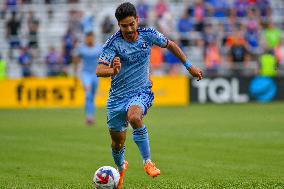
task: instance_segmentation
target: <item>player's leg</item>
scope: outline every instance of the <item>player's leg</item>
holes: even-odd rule
[[[121,189],[122,188],[125,172],[128,168],[128,162],[124,159],[125,155],[125,146],[126,134],[126,130],[122,131],[110,131],[110,133],[112,141],[111,148],[112,146],[112,154],[115,164],[117,165],[120,176],[120,177],[117,189]]]
[[[111,146],[112,150],[112,154],[114,161],[117,166],[119,170],[123,170],[124,158],[125,150],[126,130],[126,114],[123,110],[125,106],[123,102],[119,103],[119,105],[115,104],[117,103],[112,104],[108,102],[107,111],[107,122],[109,131],[112,141]]]
[[[98,79],[93,76],[91,77],[93,77],[91,87],[90,93],[91,93],[89,97],[87,98],[91,98],[90,99],[88,103],[88,107],[89,106],[86,112],[87,112],[87,118],[91,118],[89,119],[94,120],[94,115],[96,107],[95,106],[95,98],[98,86]]]
[[[142,119],[143,111],[142,107],[138,105],[133,105],[129,107],[127,114],[127,119],[131,125],[133,129],[133,139],[135,143],[136,143],[138,147],[144,163],[150,161],[150,147],[149,142],[147,129],[145,125],[143,125]]]
[[[112,140],[111,149],[112,147],[112,154],[115,164],[117,165],[120,176],[119,184],[118,185],[117,189],[119,189],[122,187],[124,176],[125,170],[127,169],[128,165],[127,161],[125,161],[125,150],[126,130],[126,114],[124,110],[124,104],[122,101],[121,106],[122,107],[112,106],[109,103],[107,119],[108,119],[108,127],[110,131],[110,135]],[[123,109],[122,111],[118,109]]]
[[[152,104],[153,100],[154,97],[152,92],[150,91],[146,91],[141,93],[140,93],[129,102],[127,114],[127,119],[130,123],[133,129],[133,139],[137,145],[138,147],[143,160],[144,166],[144,168],[147,174],[153,177],[160,175],[160,170],[156,168],[154,163],[151,162],[150,155],[150,147],[147,129],[145,125],[143,124],[142,119],[143,115],[145,115]]]
[[[119,171],[121,172],[125,168],[124,165],[124,161],[125,147],[126,131],[121,131],[123,132],[117,131],[110,131],[110,133],[112,141],[111,147],[112,149],[112,154],[114,161],[117,166]]]
[[[92,83],[92,78],[90,74],[82,73],[82,75],[81,77],[85,93],[85,108],[86,120],[86,124],[93,124],[94,105],[94,97]]]
[[[90,86],[86,86],[84,87],[85,93],[85,107],[86,117],[87,121],[90,121],[90,123],[93,123],[94,109],[95,109],[94,106],[94,100],[93,87],[91,84]]]

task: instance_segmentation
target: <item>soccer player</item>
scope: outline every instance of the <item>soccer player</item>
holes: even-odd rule
[[[95,45],[93,32],[89,32],[85,34],[85,43],[81,44],[75,51],[75,54],[73,62],[74,63],[75,73],[77,73],[78,68],[78,64],[82,60],[83,63],[80,77],[85,91],[85,106],[86,120],[86,124],[90,125],[94,123],[94,117],[93,119],[95,109],[94,102],[95,95],[97,90],[98,82],[98,78],[96,74],[96,68],[98,63],[98,59],[102,51],[102,47],[99,45]]]
[[[98,77],[111,77],[112,79],[107,106],[107,122],[112,142],[112,155],[120,173],[120,179],[118,189],[122,187],[123,180],[125,171],[128,166],[128,162],[124,160],[125,149],[126,129],[129,122],[133,129],[133,139],[137,145],[143,160],[145,172],[152,177],[160,176],[160,171],[150,159],[150,148],[147,130],[145,126],[141,120],[153,103],[154,95],[151,89],[152,84],[149,78],[150,51],[152,46],[156,45],[169,50],[178,57],[190,74],[199,80],[202,79],[202,71],[191,64],[180,48],[173,42],[169,40],[162,34],[156,30],[151,28],[138,28],[138,18],[136,14],[136,10],[133,4],[126,2],[117,7],[115,14],[120,30],[110,37],[103,47],[103,51],[99,59],[99,64],[96,73]]]

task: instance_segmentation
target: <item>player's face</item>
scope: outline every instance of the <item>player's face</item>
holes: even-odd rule
[[[138,19],[138,17],[129,16],[124,19],[120,21],[119,22],[118,24],[122,33],[123,37],[127,39],[125,40],[132,41],[136,41],[137,35]]]
[[[90,45],[91,46],[93,44],[94,40],[94,36],[93,35],[90,35],[86,36],[85,40],[86,44]]]

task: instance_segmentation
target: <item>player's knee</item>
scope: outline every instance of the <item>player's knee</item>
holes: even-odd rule
[[[133,114],[128,116],[128,120],[133,128],[134,126],[135,128],[140,126],[141,124],[142,126],[142,120],[141,116],[137,115],[138,114]]]
[[[86,101],[93,101],[93,97],[94,98],[91,92],[87,92],[85,96]]]
[[[124,143],[120,141],[116,142],[113,141],[112,144],[112,149],[118,152],[123,148],[124,144]]]
[[[91,89],[91,87],[87,85],[85,85],[84,88],[85,93],[89,92]]]

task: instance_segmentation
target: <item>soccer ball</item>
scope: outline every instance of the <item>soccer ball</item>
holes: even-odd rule
[[[119,172],[114,168],[110,166],[102,166],[95,172],[93,180],[94,183],[96,188],[99,189],[115,189],[117,188],[120,177]]]

